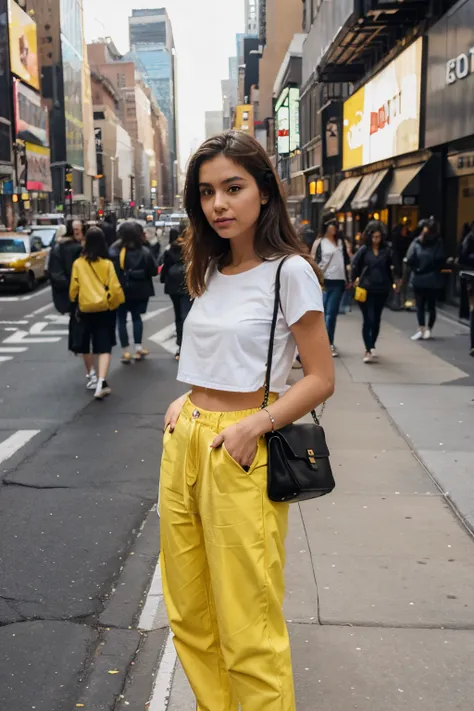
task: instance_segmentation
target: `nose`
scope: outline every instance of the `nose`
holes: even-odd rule
[[[217,212],[221,212],[227,209],[226,192],[218,190],[215,194],[214,201],[214,210]]]

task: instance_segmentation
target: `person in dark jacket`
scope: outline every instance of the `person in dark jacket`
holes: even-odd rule
[[[469,308],[470,330],[470,355],[474,358],[474,221],[462,242],[459,253],[459,266],[464,273],[462,281],[467,291],[467,297]]]
[[[71,303],[69,299],[69,289],[72,271],[72,266],[75,260],[81,255],[82,247],[81,242],[76,239],[73,227],[73,221],[69,220],[66,225],[66,231],[64,235],[59,234],[61,228],[58,229],[58,233],[55,240],[55,244],[50,254],[48,270],[52,289],[53,302],[57,311],[62,314],[66,314],[71,312]]]
[[[417,308],[418,331],[411,337],[414,341],[422,339],[430,340],[436,320],[436,304],[437,294],[443,286],[443,277],[441,271],[445,263],[445,253],[443,243],[439,235],[435,220],[431,218],[420,221],[419,226],[420,234],[413,242],[407,254],[405,261],[412,271],[412,282],[414,290]],[[426,309],[429,315],[428,327],[426,327]]]
[[[108,247],[111,247],[117,239],[117,234],[115,224],[115,216],[111,214],[107,214],[104,218],[102,222],[98,225],[102,230],[105,236]]]
[[[365,347],[364,363],[372,363],[376,357],[375,349],[380,330],[381,321],[383,310],[393,286],[393,264],[391,251],[386,242],[385,225],[379,221],[370,221],[363,234],[364,244],[355,255],[352,265],[352,280],[368,292],[366,302],[359,302],[363,318],[362,334]]]
[[[57,311],[62,314],[70,314],[69,327],[69,344],[76,340],[77,336],[78,322],[76,318],[76,305],[70,302],[69,293],[73,264],[82,254],[82,230],[78,230],[75,220],[67,220],[65,234],[61,234],[64,228],[60,225],[55,240],[55,244],[51,251],[48,269],[52,290],[53,303]],[[86,388],[95,390],[97,383],[97,377],[94,365],[94,358],[92,354],[85,354],[84,359],[86,371]]]
[[[163,264],[160,276],[160,280],[165,286],[165,293],[169,295],[174,307],[178,350],[176,354],[176,359],[179,360],[181,346],[182,342],[184,322],[190,310],[192,303],[186,287],[186,273],[183,255],[183,241],[177,230],[170,229],[170,243],[163,255]]]
[[[129,350],[129,338],[127,328],[127,316],[130,311],[132,320],[135,349],[133,357],[134,361],[140,361],[149,354],[143,346],[143,326],[142,315],[146,313],[149,298],[154,295],[153,277],[157,276],[157,264],[149,249],[143,245],[143,231],[139,223],[125,222],[120,225],[118,233],[118,242],[113,245],[109,252],[116,269],[126,300],[118,309],[118,328],[120,341],[123,349],[122,363],[129,365],[132,361],[132,356]]]

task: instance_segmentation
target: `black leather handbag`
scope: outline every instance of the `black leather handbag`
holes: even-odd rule
[[[335,484],[329,458],[330,453],[327,445],[324,431],[320,424],[315,410],[311,412],[314,422],[310,424],[292,424],[266,434],[268,453],[268,496],[272,502],[298,502],[328,494],[335,488]],[[274,308],[265,378],[265,393],[262,408],[267,408],[270,390],[274,340],[280,303],[280,294],[281,272],[285,259],[279,265],[276,276]]]

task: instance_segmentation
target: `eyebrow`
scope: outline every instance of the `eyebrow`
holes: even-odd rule
[[[246,180],[242,177],[238,176],[234,176],[229,178],[228,178],[223,181],[222,182],[223,185],[229,184],[233,182],[243,182]],[[198,185],[201,187],[214,187],[209,183],[202,182]]]

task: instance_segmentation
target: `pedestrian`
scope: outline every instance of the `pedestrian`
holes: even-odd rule
[[[74,236],[76,241],[84,245],[85,241],[85,226],[83,221],[75,218],[72,222],[72,227]]]
[[[470,355],[474,358],[474,222],[472,222],[469,230],[461,243],[459,254],[459,266],[464,272],[462,281],[467,293],[467,300],[469,309],[470,331]]]
[[[207,140],[189,162],[184,203],[191,222],[185,241],[188,289],[195,301],[184,327],[178,379],[192,386],[190,394],[172,403],[166,415],[160,486],[161,565],[165,599],[178,654],[197,699],[198,709],[237,709],[238,705],[245,711],[295,710],[289,639],[282,608],[284,593],[284,543],[288,522],[288,504],[271,502],[267,493],[267,446],[263,434],[297,420],[333,393],[334,372],[324,320],[320,274],[291,225],[281,184],[264,149],[254,138],[242,131],[230,131]],[[262,409],[277,270],[281,271],[281,308],[278,313],[268,409]],[[288,389],[286,384],[297,345],[306,376]]]
[[[412,283],[415,295],[417,311],[418,330],[411,338],[415,341],[422,339],[427,340],[431,338],[437,315],[436,306],[437,295],[443,286],[443,277],[441,271],[446,262],[443,243],[438,231],[436,221],[432,218],[421,220],[418,226],[419,236],[415,238],[408,251],[405,262],[412,271]],[[427,309],[429,314],[428,328],[426,326],[426,313]]]
[[[142,316],[146,313],[150,297],[154,296],[153,278],[157,275],[157,265],[151,252],[143,243],[143,230],[137,222],[125,222],[120,225],[118,232],[118,241],[109,252],[112,259],[123,290],[125,295],[125,302],[118,307],[118,328],[121,345],[124,352],[121,359],[122,363],[129,365],[132,361],[132,356],[129,350],[129,338],[127,328],[127,317],[130,312],[133,326],[134,348],[133,361],[138,362],[144,359],[148,354],[148,350],[143,347],[143,325]]]
[[[177,351],[175,358],[179,361],[182,342],[184,322],[189,313],[192,303],[186,285],[186,271],[184,262],[183,249],[184,240],[175,229],[170,229],[170,244],[168,249],[164,251],[163,260],[163,264],[160,275],[160,280],[165,286],[165,292],[170,298],[173,305],[175,316]]]
[[[73,229],[73,220],[68,220],[66,224],[59,227],[56,234],[55,243],[50,253],[48,272],[51,284],[53,302],[56,309],[61,315],[70,314],[68,329],[70,344],[77,340],[79,327],[75,314],[75,306],[70,300],[69,293],[73,264],[82,255],[82,242],[76,238],[78,231]],[[86,388],[95,390],[97,383],[97,377],[92,355],[84,358],[86,372]]]
[[[103,219],[103,221],[98,225],[102,230],[105,236],[107,244],[109,248],[113,245],[117,238],[116,228],[115,215],[111,214],[107,214]]]
[[[377,358],[376,345],[379,335],[383,310],[393,287],[393,264],[391,250],[386,241],[385,225],[381,222],[375,220],[368,223],[363,235],[363,245],[354,256],[351,275],[355,284],[366,291],[366,301],[358,301],[362,314],[363,320],[362,335],[365,348],[364,363],[371,363]]]
[[[344,293],[348,284],[348,270],[350,266],[350,260],[344,239],[339,235],[337,223],[333,212],[323,217],[321,235],[314,243],[310,253],[324,274],[324,301],[325,319],[333,358],[339,355],[334,343],[337,319]]]
[[[73,264],[69,295],[71,302],[76,303],[74,317],[80,326],[82,332],[78,342],[70,344],[70,348],[74,353],[83,355],[86,365],[96,358],[97,382],[94,395],[95,399],[102,399],[111,393],[107,378],[110,366],[112,347],[116,345],[115,332],[116,309],[124,302],[125,298],[113,265],[109,259],[107,245],[104,234],[100,228],[92,227],[87,231],[83,253]]]

